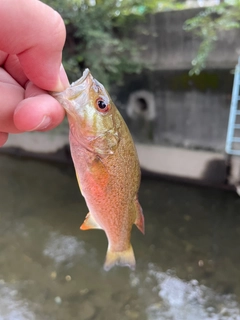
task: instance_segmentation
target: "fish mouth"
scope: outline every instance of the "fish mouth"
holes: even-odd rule
[[[57,99],[58,101],[69,114],[75,114],[76,109],[78,104],[82,106],[83,105],[87,103],[88,97],[88,92],[91,87],[95,82],[96,81],[91,74],[89,68],[85,69],[81,77],[81,78],[74,82],[67,88],[64,91],[51,93],[53,97]],[[79,102],[80,99],[80,104]]]
[[[89,68],[85,69],[81,77],[81,78],[74,82],[67,88],[64,91],[60,92],[50,92],[52,96],[58,100],[58,101],[64,98],[71,99],[75,98],[77,94],[85,90],[92,82],[94,80],[91,74]]]
[[[94,82],[95,79],[93,77],[89,69],[87,69],[89,68],[85,69],[80,79],[79,79],[71,84],[69,88],[66,89],[66,94],[69,100],[70,99],[76,99],[76,97],[80,95],[84,92],[89,89]]]
[[[89,68],[85,69],[83,73],[81,78],[71,84],[71,87],[81,85],[84,81],[85,83],[85,80],[89,77],[87,76],[91,76],[92,77],[89,69],[87,69]]]
[[[56,98],[60,97],[60,100],[66,99],[69,100],[77,100],[79,96],[86,96],[87,99],[87,93],[88,89],[92,84],[94,80],[94,79],[89,69],[85,69],[81,77],[81,78],[74,82],[64,91],[57,95],[55,95]],[[65,103],[63,106],[67,110]]]

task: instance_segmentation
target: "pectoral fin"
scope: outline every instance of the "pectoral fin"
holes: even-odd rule
[[[105,189],[109,182],[109,178],[110,178],[107,168],[104,163],[103,163],[101,158],[97,156],[91,163],[91,164],[88,169],[91,175],[91,179],[93,180],[94,184],[97,184],[101,190]]]
[[[135,222],[134,222],[138,229],[139,229],[144,235],[145,231],[144,217],[141,206],[136,198],[135,202],[136,218]]]
[[[98,229],[102,229],[96,221],[90,212],[89,212],[86,217],[83,223],[80,227],[81,230]]]

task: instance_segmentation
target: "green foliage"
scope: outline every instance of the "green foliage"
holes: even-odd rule
[[[209,54],[213,49],[215,44],[218,39],[220,31],[228,31],[236,28],[240,28],[240,0],[225,0],[225,1],[216,6],[208,8],[201,12],[196,16],[191,19],[189,19],[185,22],[184,29],[192,32],[196,35],[202,39],[196,58],[192,62],[193,67],[190,71],[191,75],[195,74],[199,74],[203,68],[205,68],[206,61]]]
[[[43,1],[59,12],[65,21],[67,32],[67,39],[63,55],[63,62],[71,82],[76,80],[87,66],[96,78],[107,86],[121,83],[124,73],[138,73],[144,67],[139,58],[141,49],[136,44],[134,37],[136,30],[135,25],[148,14],[160,10],[167,10],[171,9],[176,5],[174,0],[164,0],[160,1],[156,0],[45,0]]]

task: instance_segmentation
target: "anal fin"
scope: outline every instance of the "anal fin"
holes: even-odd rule
[[[134,223],[140,231],[144,234],[145,232],[145,228],[144,217],[142,209],[140,204],[139,203],[137,199],[136,198],[135,202],[136,218]]]
[[[96,221],[91,213],[89,212],[86,217],[83,223],[80,227],[81,230],[98,229],[102,229],[98,223]]]

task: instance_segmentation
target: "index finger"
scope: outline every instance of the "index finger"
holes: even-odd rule
[[[43,89],[51,91],[61,91],[68,85],[67,78],[60,77],[60,69],[62,57],[62,50],[65,42],[66,34],[64,23],[60,15],[50,7],[37,0],[1,0],[0,13],[1,28],[0,29],[0,49],[8,53],[17,55],[24,72],[29,79],[38,86]]]

